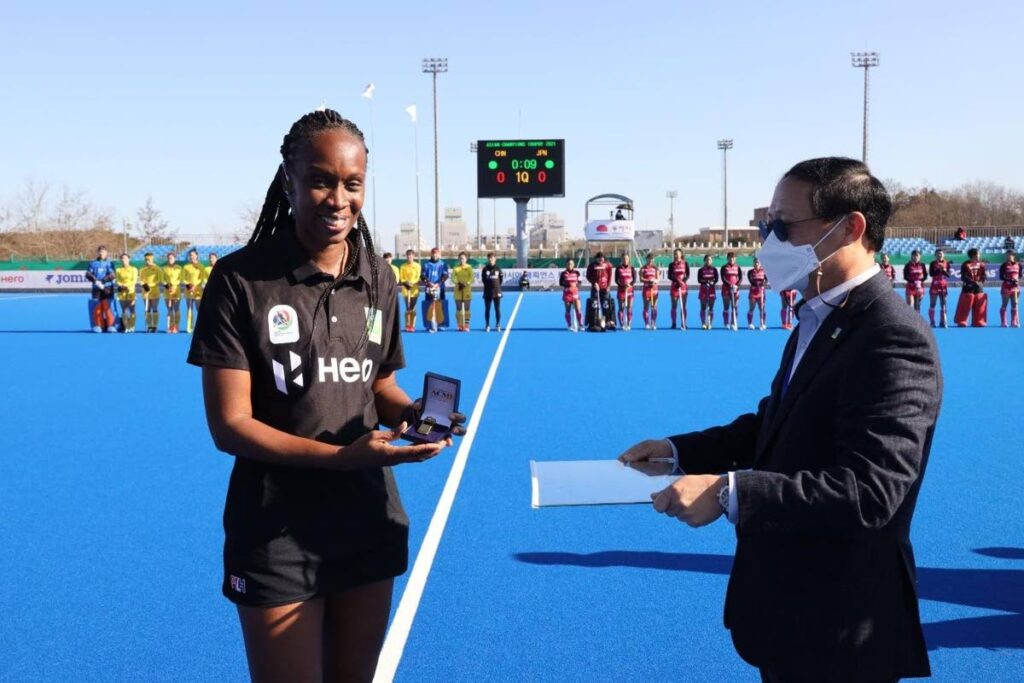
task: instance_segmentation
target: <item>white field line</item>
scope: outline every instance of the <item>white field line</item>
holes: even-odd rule
[[[467,426],[467,433],[462,439],[455,457],[447,480],[425,535],[383,646],[373,683],[391,683],[395,676],[434,560],[462,478],[466,465],[499,364],[523,297],[520,293],[498,346]]]

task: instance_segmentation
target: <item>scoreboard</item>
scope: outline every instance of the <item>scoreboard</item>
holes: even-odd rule
[[[490,140],[477,142],[477,178],[479,198],[511,198],[564,197],[565,189],[564,164],[564,139],[550,140]]]

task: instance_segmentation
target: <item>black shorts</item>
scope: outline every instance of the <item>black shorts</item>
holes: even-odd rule
[[[231,601],[238,605],[268,607],[307,600],[315,597],[334,594],[401,575],[408,569],[408,528],[390,524],[376,534],[361,533],[354,537],[339,531],[341,537],[329,539],[308,538],[291,531],[242,547],[228,538],[224,547],[224,577],[222,592]]]

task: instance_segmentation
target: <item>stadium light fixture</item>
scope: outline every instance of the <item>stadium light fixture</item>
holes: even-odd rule
[[[435,205],[435,246],[440,246],[441,240],[439,202],[439,167],[438,144],[438,110],[437,87],[437,77],[439,73],[448,73],[448,58],[431,57],[422,59],[422,72],[432,74],[433,88],[434,136]]]
[[[717,149],[722,150],[723,168],[723,243],[727,249],[729,243],[728,240],[729,234],[728,223],[727,200],[727,151],[733,148],[733,139],[721,139],[717,141]]]
[[[855,68],[862,68],[864,72],[863,119],[862,148],[862,161],[867,165],[868,157],[869,103],[869,69],[879,66],[879,54],[876,52],[851,52],[851,65]]]

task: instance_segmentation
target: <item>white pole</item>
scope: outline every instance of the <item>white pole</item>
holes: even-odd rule
[[[380,246],[376,209],[377,207],[375,174],[376,164],[374,161],[371,165],[371,192],[373,226],[374,242],[379,250]],[[372,96],[370,99],[371,121],[371,144],[376,154],[374,115],[374,104]]]

